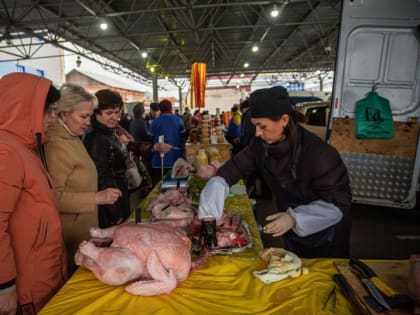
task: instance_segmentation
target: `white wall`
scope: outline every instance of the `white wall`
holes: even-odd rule
[[[31,41],[37,45],[29,46],[30,40],[28,39],[22,39],[22,43],[20,40],[14,40],[13,44],[19,47],[18,48],[11,46],[6,46],[5,42],[0,43],[1,48],[0,51],[0,60],[3,60],[0,64],[0,75],[3,75],[7,73],[17,71],[16,65],[24,65],[28,73],[36,73],[36,69],[44,71],[45,77],[53,81],[55,86],[60,87],[64,80],[64,62],[62,49],[53,46],[49,44],[45,44],[40,47],[40,43],[36,38]],[[28,55],[31,55],[31,59],[17,60],[20,58],[14,55],[21,55],[25,50]],[[26,46],[18,46],[22,44]]]

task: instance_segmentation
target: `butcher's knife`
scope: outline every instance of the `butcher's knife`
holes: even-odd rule
[[[161,165],[161,182],[163,185],[164,179],[164,153],[162,152],[160,153]],[[160,135],[158,141],[160,143],[164,143],[164,135]]]
[[[340,289],[343,294],[349,302],[354,310],[358,313],[356,314],[365,315],[370,315],[371,313],[363,302],[358,296],[357,294],[347,281],[345,277],[341,274],[336,274],[332,276],[334,281]]]
[[[353,265],[357,265],[364,270],[365,273],[370,280],[382,293],[388,297],[399,295],[399,292],[396,291],[379,278],[373,270],[367,265],[360,260],[356,258],[351,258],[349,262],[350,266],[353,267]]]
[[[369,272],[365,269],[366,265],[362,263],[357,259],[351,258],[349,262],[349,264],[352,270],[360,279],[360,280],[370,294],[373,299],[386,310],[390,311],[392,310],[390,306],[384,298],[381,293],[375,285],[371,281],[369,276]]]

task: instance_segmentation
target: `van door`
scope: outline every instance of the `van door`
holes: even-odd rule
[[[391,0],[343,0],[342,12],[333,91],[333,100],[329,125],[331,135],[329,141],[341,154],[349,171],[354,202],[405,208],[411,208],[415,205],[420,166],[419,149],[420,94],[420,54],[419,43],[420,1],[416,0],[395,1]],[[393,115],[395,134],[394,139],[355,139],[354,132],[355,103],[366,96],[373,88],[382,96],[389,100]]]

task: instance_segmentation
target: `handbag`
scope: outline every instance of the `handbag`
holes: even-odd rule
[[[128,151],[126,155],[126,161],[125,159],[126,167],[126,174],[128,185],[128,189],[131,190],[138,188],[141,184],[143,180],[143,178],[140,173],[137,165],[134,158],[134,154],[133,153]]]

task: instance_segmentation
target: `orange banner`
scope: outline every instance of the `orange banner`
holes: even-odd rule
[[[192,106],[196,107],[201,108],[205,107],[205,99],[206,77],[206,63],[193,63],[191,70],[191,92],[193,97],[193,101]]]

